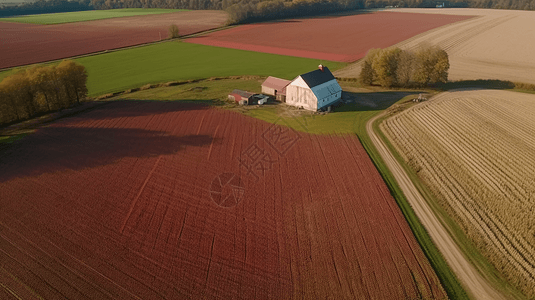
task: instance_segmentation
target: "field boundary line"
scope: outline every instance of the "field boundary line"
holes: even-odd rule
[[[178,41],[199,36],[217,31],[229,29],[240,25],[223,25],[225,26],[208,29],[193,33],[182,36],[178,38],[168,39],[164,39],[156,41],[137,44],[129,46],[122,47],[104,50],[93,52],[75,56],[68,56],[52,60],[36,62],[31,64],[21,65],[4,68],[0,68],[0,72],[12,70],[18,68],[23,68],[41,64],[55,63],[67,59],[75,59],[109,53],[125,50],[137,48],[150,45],[168,42],[174,42]]]
[[[480,300],[493,299],[506,299],[503,295],[494,289],[489,283],[470,262],[464,255],[449,233],[448,229],[442,224],[433,210],[413,183],[408,175],[392,153],[386,144],[376,133],[373,128],[373,123],[386,114],[384,112],[368,120],[366,124],[366,130],[374,146],[397,182],[404,195],[422,224],[426,229],[429,235],[453,271],[465,287],[471,298]]]

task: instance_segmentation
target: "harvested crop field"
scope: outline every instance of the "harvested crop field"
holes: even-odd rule
[[[79,115],[54,122],[12,145],[2,153],[0,183],[1,292],[21,296],[36,294],[44,298],[145,299],[209,298],[230,299],[346,298],[367,299],[445,299],[446,295],[386,186],[355,135],[331,136],[309,135],[225,110],[185,102],[117,101]]]
[[[216,32],[200,37],[188,39],[187,42],[238,49],[335,61],[350,62],[363,58],[370,48],[384,48],[400,42],[431,29],[470,18],[470,16],[436,15],[387,12],[370,12],[358,14],[305,19],[296,19],[277,22],[271,22],[241,26],[227,30]]]
[[[404,41],[396,45],[403,49],[415,49],[420,43],[427,43],[433,45],[438,45],[448,52],[450,61],[449,80],[458,80],[495,79],[530,83],[535,85],[535,57],[533,53],[535,37],[535,12],[527,11],[492,9],[465,9],[449,8],[447,9],[395,9],[395,11],[436,15],[448,14],[462,16],[477,16],[472,19],[431,30]],[[337,72],[335,76],[346,77],[358,77],[360,70],[360,64],[358,63]]]
[[[475,90],[442,93],[428,102],[420,104],[390,118],[382,124],[382,128],[404,158],[436,196],[439,202],[461,225],[463,229],[481,251],[508,280],[530,297],[534,297],[535,285],[535,222],[534,215],[535,186],[535,170],[533,166],[535,149],[535,95],[493,90]]]
[[[5,68],[53,60],[107,50],[158,41],[167,37],[168,27],[172,24],[176,24],[179,28],[181,36],[223,26],[227,19],[227,13],[222,11],[210,11],[186,11],[182,12],[108,19],[84,22],[50,25],[41,25],[5,22],[0,22],[0,68]]]

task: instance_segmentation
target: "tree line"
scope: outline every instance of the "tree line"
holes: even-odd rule
[[[0,8],[0,16],[7,16],[88,10],[97,9],[137,8],[199,9],[224,10],[229,11],[231,23],[244,23],[301,16],[319,15],[332,12],[370,8],[399,7],[428,8],[443,4],[447,7],[460,7],[506,9],[535,10],[535,0],[449,0],[445,1],[435,0],[312,0],[69,0],[39,0],[32,3],[27,3],[14,7],[6,7]]]
[[[443,50],[435,46],[421,46],[418,50],[412,51],[402,50],[398,48],[376,49],[371,49],[367,54],[364,60],[359,79],[362,83],[367,85],[378,84],[384,87],[424,87],[431,83],[446,83],[448,79],[449,61],[448,54]]]
[[[87,96],[87,86],[86,88],[87,75],[85,67],[71,60],[65,60],[57,65],[43,66],[36,66],[26,69],[21,70],[3,79],[0,83],[0,124],[16,122],[28,119],[41,114],[59,110],[69,107],[75,103],[79,104],[82,99]]]
[[[6,6],[2,7],[0,4],[0,17],[4,17],[20,15],[53,13],[64,12],[79,11],[92,10],[95,8],[91,5],[90,0],[68,1],[70,0],[38,0],[34,2],[29,2],[16,6]]]

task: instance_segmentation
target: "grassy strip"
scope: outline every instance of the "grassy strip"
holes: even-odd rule
[[[260,76],[255,78],[242,79],[205,80],[168,87],[162,88],[157,88],[144,90],[118,96],[112,99],[156,100],[169,101],[167,100],[194,101],[211,101],[210,103],[214,105],[222,105],[224,102],[216,100],[225,100],[232,89],[241,89],[256,92],[260,91],[262,79]]]
[[[184,11],[189,11],[184,9],[170,9],[148,8],[129,8],[125,9],[96,10],[84,11],[31,15],[28,15],[13,17],[0,18],[0,21],[4,21],[37,24],[47,25],[67,23],[88,21],[105,19],[126,17],[144,15],[148,15],[170,13]]]
[[[343,63],[279,55],[193,44],[175,41],[155,44],[74,59],[86,67],[88,74],[88,84],[89,96],[96,96],[138,87],[147,84],[178,80],[199,79],[211,77],[222,77],[246,75],[274,76],[288,79],[292,79],[298,75],[316,69],[318,64],[325,64],[333,71],[347,65]],[[0,80],[17,70],[14,69],[0,73]]]
[[[494,266],[480,252],[466,235],[462,229],[452,217],[438,204],[438,200],[430,190],[420,179],[416,173],[406,162],[379,127],[384,120],[393,115],[389,115],[377,119],[373,125],[374,130],[385,143],[389,149],[408,175],[412,182],[427,202],[438,217],[441,222],[448,230],[450,234],[463,253],[485,278],[495,287],[501,292],[512,299],[526,299],[524,295],[506,281]],[[452,282],[448,284],[443,282],[445,287],[453,287],[452,293],[462,289],[462,287],[456,288],[459,283],[452,271],[448,268],[442,267],[446,263],[442,256],[428,235],[424,227],[417,221],[413,227],[410,220],[417,218],[398,186],[394,178],[381,160],[382,166],[376,163],[377,169],[385,168],[387,175],[383,177],[390,187],[389,181],[392,181],[401,197],[398,202],[417,237],[422,247],[428,256],[432,264],[437,263],[437,267],[434,266],[437,272],[445,272],[438,277]],[[451,299],[468,299],[465,292],[465,298],[460,298],[455,294],[450,295],[450,291],[447,291]],[[417,232],[421,231],[422,239],[427,241],[421,242]],[[424,244],[428,244],[431,248],[427,250]],[[408,213],[406,215],[403,207],[406,207]]]

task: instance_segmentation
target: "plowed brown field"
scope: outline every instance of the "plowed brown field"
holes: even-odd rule
[[[298,19],[239,26],[232,29],[216,32],[200,37],[188,39],[187,42],[238,49],[335,61],[350,62],[360,59],[372,48],[383,48],[388,47],[424,32],[444,25],[471,18],[471,16],[439,15],[387,12],[363,12],[353,15],[331,16],[322,18]]]
[[[175,24],[179,27],[181,35],[186,35],[222,26],[227,20],[227,13],[222,11],[186,11],[182,12],[108,19],[84,22],[60,24],[56,25],[42,25],[15,23],[0,21],[0,69],[10,67],[42,62],[107,50],[158,41],[167,37],[168,26]]]
[[[331,298],[382,299],[445,299],[446,295],[386,186],[356,136],[322,136],[299,133],[229,111],[179,102],[128,101],[111,103],[92,111],[52,123],[2,151],[0,167],[0,294],[28,298],[37,295],[47,299],[180,299],[186,298],[245,299]],[[254,154],[249,149],[257,149],[269,167],[246,169],[241,163]],[[283,132],[289,133],[294,142],[266,138]],[[219,205],[223,196],[236,202]]]

